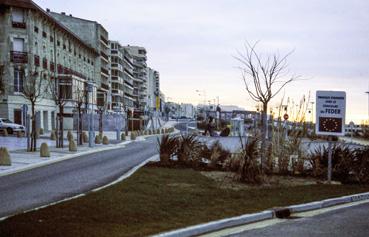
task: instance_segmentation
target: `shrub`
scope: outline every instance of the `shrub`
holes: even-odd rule
[[[44,129],[43,128],[39,128],[39,130],[38,130],[40,135],[43,135],[44,133]]]
[[[101,139],[99,135],[96,135],[95,140],[95,144],[101,144]]]
[[[126,140],[126,136],[125,133],[121,133],[121,140],[124,141]]]
[[[245,146],[245,147],[239,155],[240,157],[240,167],[238,170],[238,176],[240,181],[242,182],[254,184],[258,184],[263,182],[263,176],[258,159],[260,154],[259,153],[259,140],[257,139],[251,139]]]
[[[132,140],[136,140],[137,134],[136,136],[136,132],[132,131],[130,135],[130,139]]]
[[[0,147],[0,166],[11,166],[11,159],[8,151],[6,147]]]
[[[367,184],[369,184],[369,146],[367,146],[363,149],[357,149],[355,152],[355,158],[353,162],[352,169],[353,167],[353,173],[355,176],[355,180],[360,183]]]
[[[82,141],[83,143],[87,143],[89,141],[87,133],[85,131],[83,132],[82,133]]]
[[[40,157],[50,157],[50,153],[47,143],[42,143],[40,149]]]
[[[56,140],[56,134],[54,130],[52,130],[50,136],[51,141],[52,140]]]
[[[72,140],[73,139],[73,135],[70,129],[69,131],[68,129],[67,136],[68,141]]]
[[[210,166],[214,168],[218,165],[222,165],[225,161],[229,157],[231,153],[221,145],[221,144],[217,139],[217,141],[213,143],[210,147],[210,157],[203,157],[206,158],[210,159]]]
[[[70,141],[69,139],[69,151],[74,152],[78,151],[77,150],[77,146],[74,140],[75,139],[71,139]]]
[[[179,163],[184,164],[190,165],[192,163],[196,163],[200,158],[201,149],[202,147],[200,142],[198,141],[196,136],[192,134],[187,134],[189,135],[182,135],[178,143],[177,155]]]
[[[350,149],[349,146],[333,144],[332,147],[332,179],[339,181],[343,183],[349,183],[353,181],[352,176],[353,166],[356,156],[355,151]],[[320,146],[314,150],[310,155],[310,162],[313,169],[313,175],[320,178],[325,178],[327,174],[328,164],[328,146]]]
[[[165,164],[163,165],[168,165],[171,159],[176,153],[178,145],[178,139],[175,137],[171,137],[168,135],[164,135],[160,138],[162,139],[157,138],[159,150],[160,158],[160,163]]]
[[[108,145],[109,144],[109,140],[107,136],[104,136],[102,142],[104,145]]]

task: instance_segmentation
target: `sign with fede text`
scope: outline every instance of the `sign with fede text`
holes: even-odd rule
[[[323,135],[344,136],[345,132],[345,125],[346,103],[346,92],[340,91],[316,91],[316,135]]]

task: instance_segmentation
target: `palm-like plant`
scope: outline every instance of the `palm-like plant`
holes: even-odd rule
[[[173,156],[174,154],[175,156],[178,146],[178,138],[176,137],[171,137],[168,135],[164,135],[160,138],[162,139],[157,138],[160,156],[160,162],[165,165],[169,164],[170,161]]]
[[[200,153],[202,148],[201,142],[197,140],[197,136],[193,134],[188,134],[190,135],[181,135],[181,137],[178,143],[178,147],[177,152],[178,161],[182,164],[189,164],[189,163],[198,161],[200,157]]]

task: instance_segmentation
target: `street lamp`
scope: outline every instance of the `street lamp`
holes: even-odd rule
[[[368,126],[369,124],[369,91],[365,92],[368,96]]]

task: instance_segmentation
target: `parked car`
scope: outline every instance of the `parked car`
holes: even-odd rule
[[[0,129],[6,129],[8,133],[9,134],[13,134],[13,132],[19,132],[17,131],[24,132],[25,132],[25,127],[19,124],[13,123],[11,120],[3,118],[0,118]]]

